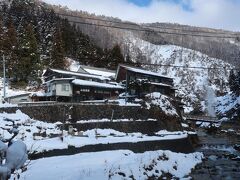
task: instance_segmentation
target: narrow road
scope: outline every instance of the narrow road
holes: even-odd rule
[[[202,164],[198,165],[195,170],[191,174],[191,178],[198,180],[198,179],[203,180],[240,180],[240,152],[234,149],[234,145],[240,145],[240,135],[237,135],[235,132],[225,133],[223,131],[219,131],[213,134],[208,134],[204,129],[198,129],[198,134],[200,141],[200,147],[195,151],[203,152],[205,159]]]

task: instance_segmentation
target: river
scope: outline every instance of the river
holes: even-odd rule
[[[221,128],[214,132],[210,133],[202,128],[198,128],[197,131],[199,139],[199,147],[195,150],[204,153],[205,158],[202,164],[200,164],[195,168],[191,174],[191,178],[198,180],[198,179],[203,180],[219,180],[223,179],[230,180],[240,180],[240,152],[238,147],[236,147],[240,145],[240,136],[239,129],[240,125],[233,125],[229,124],[224,124]]]

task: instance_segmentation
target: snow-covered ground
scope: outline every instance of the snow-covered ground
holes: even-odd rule
[[[151,151],[143,153],[134,153],[128,150],[118,150],[116,151],[108,151],[89,153],[84,153],[68,156],[60,156],[35,160],[30,162],[27,167],[27,171],[23,172],[23,173],[19,171],[20,175],[20,179],[34,180],[41,179],[92,179],[130,179],[133,177],[137,179],[146,179],[149,177],[159,177],[169,172],[173,177],[180,178],[186,177],[196,165],[202,161],[203,155],[200,153],[191,153],[189,154],[175,153],[168,151]],[[148,136],[138,132],[134,133],[129,133],[121,132],[111,129],[91,129],[80,133],[76,136],[69,135],[66,131],[62,132],[57,126],[58,123],[52,124],[34,120],[19,110],[14,113],[0,113],[0,132],[1,138],[7,139],[11,137],[11,135],[6,129],[11,129],[11,122],[5,120],[7,118],[13,120],[18,125],[19,133],[14,139],[21,139],[27,146],[28,151],[33,152],[41,152],[56,149],[67,149],[70,144],[70,146],[81,147],[86,145],[105,144],[123,142],[135,142],[159,140],[186,138],[190,134],[195,132],[185,132],[187,131],[170,132],[163,130],[158,132],[153,136]],[[59,138],[63,136],[63,140]],[[12,179],[15,177],[12,174]]]
[[[140,180],[149,179],[149,177],[160,177],[164,174],[169,173],[175,178],[181,178],[188,177],[188,175],[195,166],[202,161],[203,155],[200,153],[185,154],[179,153],[175,153],[168,151],[151,151],[137,154],[127,150],[120,150],[116,151],[107,151],[91,153],[84,153],[68,156],[62,156],[40,159],[31,161],[28,167],[28,170],[20,175],[20,179],[31,180],[52,180],[54,179],[75,180],[79,179],[84,180],[90,180],[125,179],[136,179]]]
[[[95,123],[96,122],[122,122],[137,121],[157,121],[157,119],[150,119],[144,120],[138,119],[140,120],[128,119],[116,119],[110,120],[112,119],[103,118],[105,119],[98,119],[84,120],[80,120],[76,122],[82,124],[91,122]]]
[[[57,149],[66,149],[69,147],[67,146],[82,147],[87,145],[106,144],[120,143],[127,142],[133,143],[137,142],[154,141],[160,140],[175,139],[187,138],[187,132],[177,133],[170,133],[162,135],[158,134],[157,135],[159,136],[150,136],[144,135],[141,133],[126,133],[120,132],[110,129],[93,129],[85,132],[83,132],[83,137],[78,137],[69,135],[65,135],[63,138],[63,142],[60,138],[61,137],[49,138],[42,138],[39,140],[24,140],[24,141],[27,145],[28,149],[33,152],[40,152],[52,150]]]

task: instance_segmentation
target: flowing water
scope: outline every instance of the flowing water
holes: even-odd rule
[[[198,134],[200,141],[200,147],[195,151],[203,152],[205,158],[202,164],[199,164],[194,170],[191,175],[192,178],[198,180],[198,179],[203,180],[230,180],[240,180],[240,152],[234,148],[234,145],[240,144],[240,136],[235,134],[220,133],[208,134],[203,130],[199,128]]]

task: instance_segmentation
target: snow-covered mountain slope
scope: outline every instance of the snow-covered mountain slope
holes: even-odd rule
[[[131,34],[126,34],[124,42],[129,48],[129,53],[133,61],[136,61],[146,63],[160,64],[165,66],[145,66],[145,68],[158,72],[163,75],[173,77],[175,86],[177,89],[176,94],[182,98],[184,103],[186,104],[185,109],[186,112],[190,112],[194,109],[196,110],[205,111],[207,106],[207,101],[208,91],[214,90],[214,95],[227,91],[228,89],[227,85],[229,73],[229,69],[233,67],[232,65],[227,63],[222,60],[213,58],[199,52],[192,50],[173,45],[155,45],[135,37]],[[184,67],[201,67],[203,68],[182,68]],[[183,67],[177,67],[182,65]]]
[[[226,96],[221,96],[217,98],[216,105],[216,111],[218,115],[232,119],[233,119],[240,115],[238,114],[240,109],[240,97],[231,92],[225,95]]]

